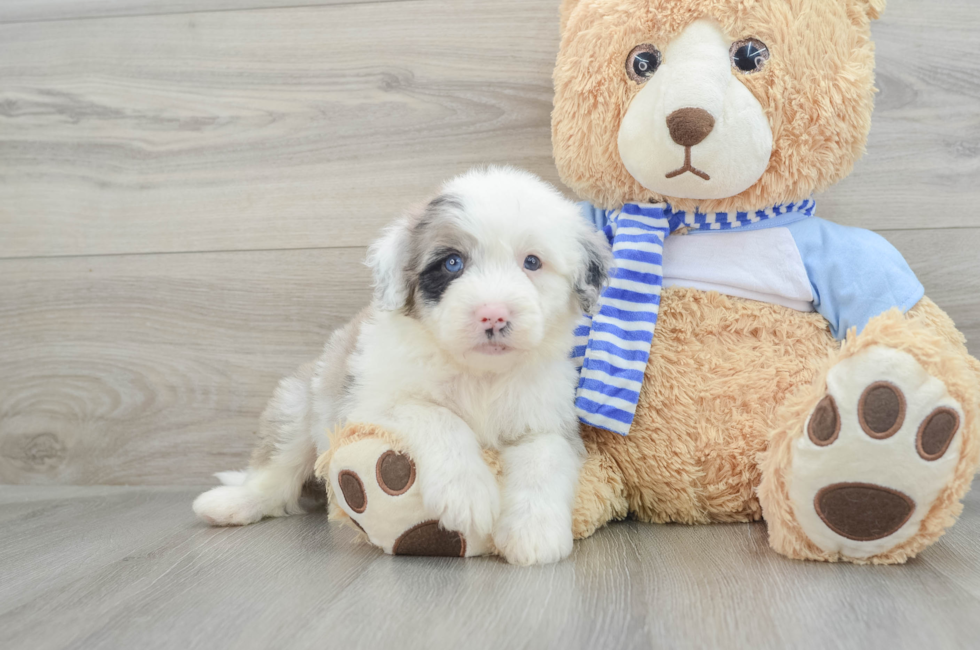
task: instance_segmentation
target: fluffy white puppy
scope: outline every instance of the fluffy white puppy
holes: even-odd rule
[[[371,248],[367,259],[376,279],[373,304],[331,338],[321,358],[282,381],[261,419],[259,446],[246,473],[219,477],[228,484],[200,495],[194,504],[195,513],[213,525],[243,525],[268,517],[302,512],[298,502],[304,482],[311,478],[315,458],[328,448],[327,433],[349,421],[378,423],[399,435],[416,464],[424,506],[448,529],[471,535],[492,534],[496,546],[509,562],[524,564],[554,562],[568,555],[572,549],[571,516],[583,449],[573,406],[577,374],[570,357],[575,320],[595,306],[611,259],[606,242],[559,192],[531,174],[506,168],[472,171],[446,183],[435,200],[395,222]],[[502,491],[483,459],[481,448],[499,449],[503,472]]]

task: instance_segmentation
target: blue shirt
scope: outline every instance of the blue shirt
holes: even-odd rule
[[[778,295],[781,289],[761,290],[786,279],[771,274],[794,274],[796,266],[809,285],[809,305],[826,319],[835,338],[843,339],[850,327],[862,331],[870,319],[895,307],[906,313],[925,295],[923,287],[901,254],[885,239],[872,231],[840,225],[798,212],[793,212],[727,231],[693,230],[684,238],[713,237],[712,246],[704,259],[693,259],[704,246],[697,245],[708,240],[678,241],[679,235],[670,236],[665,244],[664,263],[665,286],[688,286],[790,305],[797,303],[764,297]],[[612,230],[606,212],[582,202],[583,216],[606,233],[612,243]],[[750,254],[754,242],[760,251],[772,250],[770,242],[780,235],[794,245],[796,250],[759,256]],[[735,272],[726,283],[725,264],[737,260],[740,274],[755,273],[756,279],[749,282],[751,291],[745,289],[746,282],[734,279]],[[754,236],[731,235],[783,228],[783,231]],[[746,259],[761,259],[757,269],[745,271]],[[684,277],[671,278],[673,260],[675,267],[685,267]],[[726,241],[731,242],[731,256],[718,255],[719,245],[724,251]],[[700,268],[700,279],[685,270],[689,268]],[[679,252],[671,256],[672,245]]]

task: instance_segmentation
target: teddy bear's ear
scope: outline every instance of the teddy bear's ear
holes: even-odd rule
[[[560,31],[563,33],[570,17],[571,13],[580,1],[581,0],[562,0],[560,7]],[[884,0],[875,0],[882,2],[883,5]]]
[[[866,12],[870,19],[875,20],[881,17],[886,5],[886,0],[857,0],[858,4],[862,6],[865,12]]]

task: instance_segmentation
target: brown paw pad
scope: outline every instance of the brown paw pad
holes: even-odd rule
[[[941,407],[936,409],[924,420],[917,433],[917,450],[921,458],[930,461],[937,460],[945,454],[958,430],[960,423],[959,414],[951,408]]]
[[[416,469],[414,463],[407,455],[396,452],[392,450],[388,450],[379,457],[376,466],[376,480],[383,491],[392,496],[398,496],[407,492],[415,481],[416,475]]]
[[[827,395],[822,399],[813,412],[807,427],[810,440],[818,446],[826,446],[832,444],[838,437],[841,427],[841,418],[833,396]]]
[[[355,472],[348,470],[342,470],[338,476],[338,482],[342,493],[346,502],[353,512],[360,514],[364,512],[367,506],[367,495],[363,483],[360,478]]]
[[[915,509],[915,503],[911,498],[901,492],[880,486],[863,483],[839,483],[825,487],[818,492],[814,501],[814,506],[818,515],[829,528],[839,535],[855,541],[872,541],[886,537],[896,532],[908,521]]]
[[[466,541],[461,533],[440,528],[438,522],[433,520],[420,523],[403,533],[395,542],[392,549],[393,555],[464,557],[466,550]]]
[[[867,435],[876,439],[886,439],[895,434],[901,427],[905,420],[906,408],[905,396],[897,386],[888,382],[881,381],[872,384],[866,388],[860,399],[858,406],[858,416],[860,425]]]

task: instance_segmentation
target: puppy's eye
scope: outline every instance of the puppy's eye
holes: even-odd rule
[[[531,271],[535,271],[540,269],[542,265],[541,260],[537,256],[533,255],[528,255],[524,261],[524,268]]]
[[[762,41],[752,38],[737,41],[733,44],[730,51],[732,64],[734,68],[745,74],[750,74],[762,70],[770,59],[770,54],[768,48]]]
[[[461,256],[457,254],[454,254],[447,257],[444,262],[444,268],[451,273],[458,273],[462,271],[464,267],[464,262]]]
[[[654,45],[648,44],[643,44],[635,47],[630,53],[627,59],[626,65],[626,69],[629,76],[634,82],[641,84],[654,75],[660,65],[662,60],[662,56],[660,52]]]

